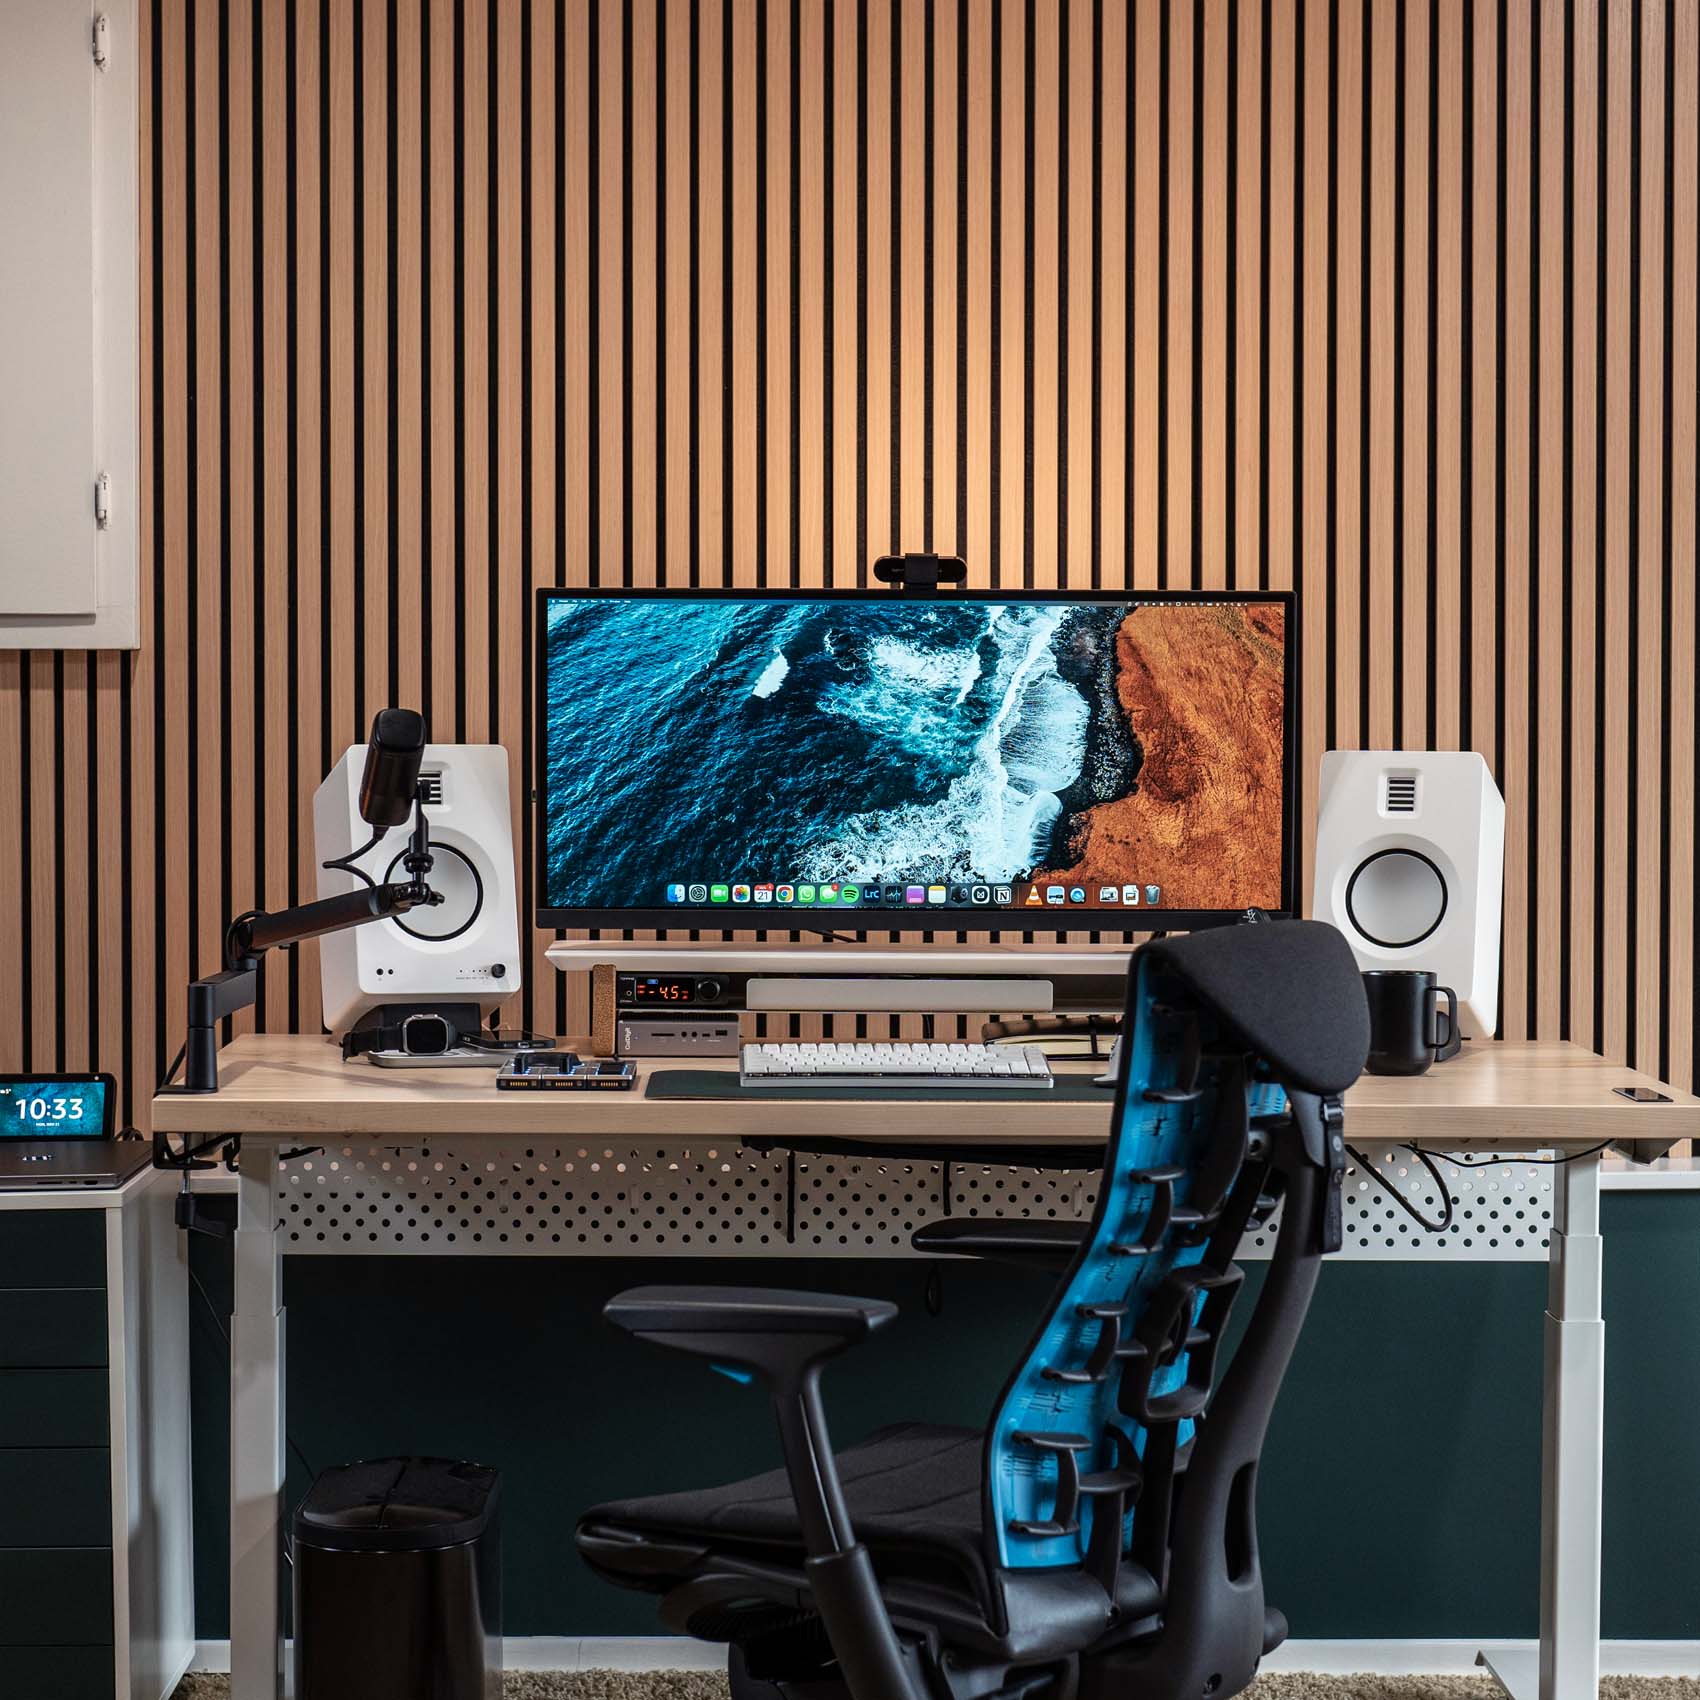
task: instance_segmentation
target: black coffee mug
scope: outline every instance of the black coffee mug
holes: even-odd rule
[[[1371,1037],[1366,1072],[1389,1075],[1417,1075],[1457,1054],[1461,1041],[1456,993],[1449,987],[1439,985],[1433,972],[1415,971],[1368,971],[1362,975],[1370,1017]],[[1439,1007],[1443,993],[1447,1008]]]

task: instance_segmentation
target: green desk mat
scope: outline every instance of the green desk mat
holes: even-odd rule
[[[645,1096],[654,1099],[797,1101],[843,1100],[952,1103],[973,1102],[1031,1104],[1092,1102],[1109,1111],[1114,1099],[1113,1089],[1094,1085],[1089,1076],[1055,1075],[1053,1087],[1033,1089],[1004,1087],[976,1088],[881,1087],[872,1089],[853,1085],[826,1085],[744,1088],[735,1072],[700,1069],[664,1069],[649,1075]]]

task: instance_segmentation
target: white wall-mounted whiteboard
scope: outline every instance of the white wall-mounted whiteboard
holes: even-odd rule
[[[131,648],[137,643],[137,71],[133,0],[107,8],[81,0],[0,0],[0,648]]]

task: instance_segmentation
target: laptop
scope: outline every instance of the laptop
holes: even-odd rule
[[[0,1189],[58,1185],[117,1186],[151,1159],[151,1146],[144,1140],[118,1141],[114,1136],[116,1089],[112,1075],[101,1073],[0,1074]]]

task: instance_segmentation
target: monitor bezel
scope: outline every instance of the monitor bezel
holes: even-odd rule
[[[565,930],[630,929],[684,931],[836,934],[969,932],[994,934],[1147,933],[1154,931],[1191,931],[1238,921],[1245,910],[1140,910],[1160,918],[1155,925],[1129,924],[1129,911],[1089,904],[1045,913],[1046,925],[1029,910],[963,908],[812,910],[683,905],[638,909],[553,908],[538,902],[533,911],[539,929]],[[1297,596],[1292,589],[990,589],[950,586],[935,593],[938,601],[1023,604],[1144,602],[1161,604],[1278,603],[1285,608],[1281,907],[1262,911],[1274,919],[1297,915],[1297,822],[1300,709],[1298,697],[1300,674]],[[547,763],[545,759],[547,610],[555,600],[750,601],[881,601],[902,594],[917,600],[934,594],[857,588],[619,586],[544,586],[536,590],[533,647],[532,873],[539,897],[546,891]]]

